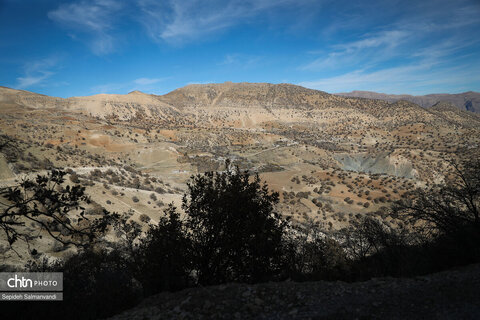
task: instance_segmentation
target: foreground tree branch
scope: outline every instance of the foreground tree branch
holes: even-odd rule
[[[26,179],[17,186],[0,189],[0,228],[5,235],[10,247],[18,240],[28,241],[37,237],[41,237],[40,233],[43,229],[49,236],[65,245],[73,245],[85,247],[90,245],[100,236],[104,234],[107,228],[116,216],[104,210],[100,217],[90,218],[86,217],[84,205],[91,203],[85,192],[85,187],[78,185],[72,186],[68,185],[64,186],[66,172],[54,170],[45,175],[39,175],[34,179]],[[40,228],[38,235],[34,235],[26,229],[26,222],[31,222]]]

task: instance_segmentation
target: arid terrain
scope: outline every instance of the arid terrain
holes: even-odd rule
[[[53,168],[69,170],[68,182],[82,184],[93,201],[88,213],[92,215],[103,207],[112,212],[132,212],[132,218],[145,226],[156,221],[168,203],[173,202],[179,208],[188,178],[193,174],[213,170],[224,170],[225,159],[230,159],[241,168],[257,172],[280,197],[279,211],[296,222],[309,218],[323,223],[326,230],[341,228],[365,215],[374,215],[382,218],[387,225],[401,228],[401,223],[388,215],[386,209],[393,200],[400,199],[407,190],[434,184],[441,184],[449,173],[449,160],[464,157],[479,157],[480,115],[462,110],[447,102],[440,102],[427,109],[404,100],[394,102],[344,97],[288,84],[224,83],[186,86],[162,96],[151,95],[136,91],[125,95],[97,95],[64,99],[0,87],[0,185],[11,186],[27,176],[32,177]],[[56,257],[72,249],[45,238],[40,245],[46,254]],[[5,253],[4,263],[19,263],[29,255],[26,246],[17,250],[21,257],[11,252]],[[1,247],[2,253],[7,251],[6,241]]]

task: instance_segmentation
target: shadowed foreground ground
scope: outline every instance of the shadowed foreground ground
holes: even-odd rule
[[[293,282],[269,283],[254,285],[232,284],[203,288],[193,288],[174,293],[162,293],[144,300],[139,306],[114,317],[111,319],[293,319],[445,319],[480,319],[480,264],[454,270],[410,279],[381,278],[359,283],[329,282],[324,281],[299,283]]]

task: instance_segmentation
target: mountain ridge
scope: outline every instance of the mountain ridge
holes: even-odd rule
[[[225,82],[206,84],[192,84],[174,90],[163,95],[157,95],[134,91],[127,94],[102,94],[65,98],[52,97],[27,91],[0,87],[0,97],[2,101],[36,109],[41,108],[58,108],[64,110],[78,111],[93,116],[104,118],[117,118],[121,120],[127,120],[138,116],[165,121],[172,121],[172,117],[182,114],[187,122],[226,122],[221,125],[250,126],[258,122],[275,121],[288,116],[290,110],[304,111],[308,113],[336,109],[348,110],[353,118],[356,114],[384,120],[386,125],[396,125],[423,118],[426,122],[449,121],[445,110],[425,108],[407,98],[389,102],[382,99],[358,98],[332,94],[291,84],[251,83],[239,83]],[[456,124],[466,123],[469,128],[479,120],[470,112],[463,111],[454,115]],[[303,121],[311,121],[306,117],[302,117]]]
[[[425,108],[431,107],[439,102],[449,102],[456,106],[460,110],[473,112],[476,113],[480,113],[480,92],[471,91],[455,94],[440,93],[423,95],[418,96],[405,94],[391,94],[379,93],[371,91],[353,91],[349,92],[335,93],[335,95],[346,97],[362,98],[384,100],[384,101],[393,102],[400,100],[405,100],[413,102]]]

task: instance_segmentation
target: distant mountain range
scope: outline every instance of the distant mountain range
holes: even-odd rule
[[[409,101],[419,105],[425,108],[429,108],[439,102],[448,102],[465,111],[469,111],[477,113],[480,113],[480,93],[471,91],[457,94],[432,94],[420,96],[387,94],[367,91],[351,91],[353,92],[341,93],[336,93],[336,95],[347,97],[351,97],[372,99],[385,100],[383,101],[393,102],[401,100]]]

